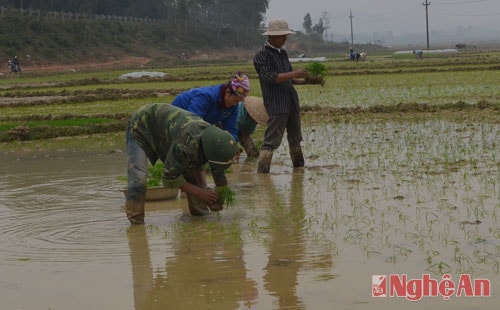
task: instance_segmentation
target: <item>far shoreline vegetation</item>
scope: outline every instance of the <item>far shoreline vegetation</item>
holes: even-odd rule
[[[116,63],[125,58],[142,58],[141,65],[149,68],[192,64],[198,62],[202,64],[237,62],[250,58],[266,39],[261,35],[265,27],[265,14],[270,0],[244,0],[218,8],[216,1],[203,1],[201,5],[196,1],[178,3],[172,0],[151,0],[124,3],[117,0],[94,0],[69,2],[64,0],[55,0],[43,2],[25,0],[20,10],[18,0],[5,0],[0,7],[0,61],[6,61],[17,55],[22,67],[39,69],[58,65],[95,64]],[[315,25],[308,12],[304,12],[303,29],[294,29],[298,34],[289,37],[287,48],[290,56],[306,55],[310,57],[343,57],[352,45],[357,53],[366,52],[370,55],[378,55],[392,52],[397,49],[410,50],[426,48],[418,44],[395,47],[382,46],[382,42],[371,42],[325,41],[326,31],[336,31],[324,27],[320,19]],[[473,48],[468,44],[451,42],[443,43],[433,42],[431,49],[456,48],[463,52],[491,52],[499,49],[498,42],[485,42]]]
[[[266,38],[261,35],[263,30],[262,17],[254,17],[243,22],[239,19],[235,25],[225,25],[197,19],[193,15],[181,23],[177,21],[178,17],[167,19],[160,19],[110,15],[106,16],[88,14],[26,10],[21,15],[18,9],[4,9],[0,13],[0,27],[2,31],[0,38],[0,60],[6,61],[18,55],[22,67],[40,67],[64,64],[68,65],[78,63],[104,63],[131,57],[147,59],[146,67],[176,66],[180,63],[199,61],[237,62],[250,57]],[[290,37],[287,46],[290,56],[294,57],[303,54],[313,57],[323,56],[328,57],[345,55],[351,45],[347,42],[338,42],[324,41],[321,34],[325,30],[317,25],[307,35],[304,30],[297,30],[297,34]],[[388,52],[388,48],[374,44],[355,44],[356,51],[369,53]]]

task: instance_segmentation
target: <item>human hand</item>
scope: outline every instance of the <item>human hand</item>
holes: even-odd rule
[[[216,186],[214,190],[215,191],[219,194],[219,198],[218,202],[223,205],[231,206],[234,202],[234,193],[229,186],[225,185],[226,186]]]
[[[223,204],[219,202],[215,202],[217,203],[209,204],[208,206],[211,211],[215,211],[215,212],[223,210]]]
[[[304,84],[321,84],[321,86],[323,86],[325,85],[325,81],[323,77],[321,76],[307,76],[304,81]]]
[[[224,197],[220,195],[217,201],[213,203],[208,205],[209,209],[212,211],[220,211],[223,209],[224,201]],[[223,192],[226,188],[227,190],[227,186],[216,186],[214,190],[214,192],[219,193]]]
[[[219,200],[219,194],[215,191],[210,188],[204,188],[206,189],[201,189],[201,190],[197,196],[202,200],[209,205],[215,203]]]
[[[293,71],[294,75],[294,78],[304,78],[308,75],[307,70],[303,69],[300,69]]]
[[[233,163],[238,163],[240,158],[240,154],[243,152],[243,148],[240,146],[237,151],[234,157],[233,158]]]

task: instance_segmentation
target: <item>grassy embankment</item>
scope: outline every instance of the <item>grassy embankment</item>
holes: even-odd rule
[[[168,73],[166,77],[123,80],[118,77],[132,70],[120,70],[44,73],[24,73],[16,76],[10,75],[0,81],[0,140],[3,149],[50,147],[51,144],[74,148],[97,147],[114,149],[123,147],[123,134],[128,118],[134,110],[150,102],[170,102],[176,94],[193,87],[226,82],[236,71],[241,70],[251,78],[253,95],[261,96],[257,77],[250,59],[234,65],[202,65],[149,69]],[[303,109],[305,123],[338,119],[366,120],[383,117],[391,119],[409,117],[442,117],[478,119],[485,122],[500,123],[500,96],[498,89],[500,64],[500,53],[468,53],[464,54],[430,55],[421,60],[415,59],[413,55],[380,55],[370,57],[366,63],[352,63],[340,58],[333,58],[324,64],[329,68],[325,86],[307,85],[297,87]],[[305,67],[306,63],[296,63],[295,68]]]

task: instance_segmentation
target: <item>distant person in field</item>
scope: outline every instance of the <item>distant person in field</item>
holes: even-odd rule
[[[356,55],[352,47],[350,47],[349,50],[349,58],[351,61],[355,61],[356,59]]]
[[[423,53],[423,51],[419,49],[415,50],[413,50],[413,54],[415,54],[416,55],[418,59],[422,59]]]

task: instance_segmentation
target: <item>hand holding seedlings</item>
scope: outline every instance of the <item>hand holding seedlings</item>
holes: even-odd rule
[[[311,73],[305,78],[305,83],[303,84],[319,84],[323,86],[324,86],[325,82],[323,75],[325,75],[328,71],[325,65],[322,64],[317,62],[315,62],[307,65],[307,71]]]
[[[223,209],[224,204],[229,207],[234,203],[234,193],[229,186],[224,186],[220,187],[215,187],[214,192],[218,194],[218,200],[208,206],[213,211],[219,211]]]

